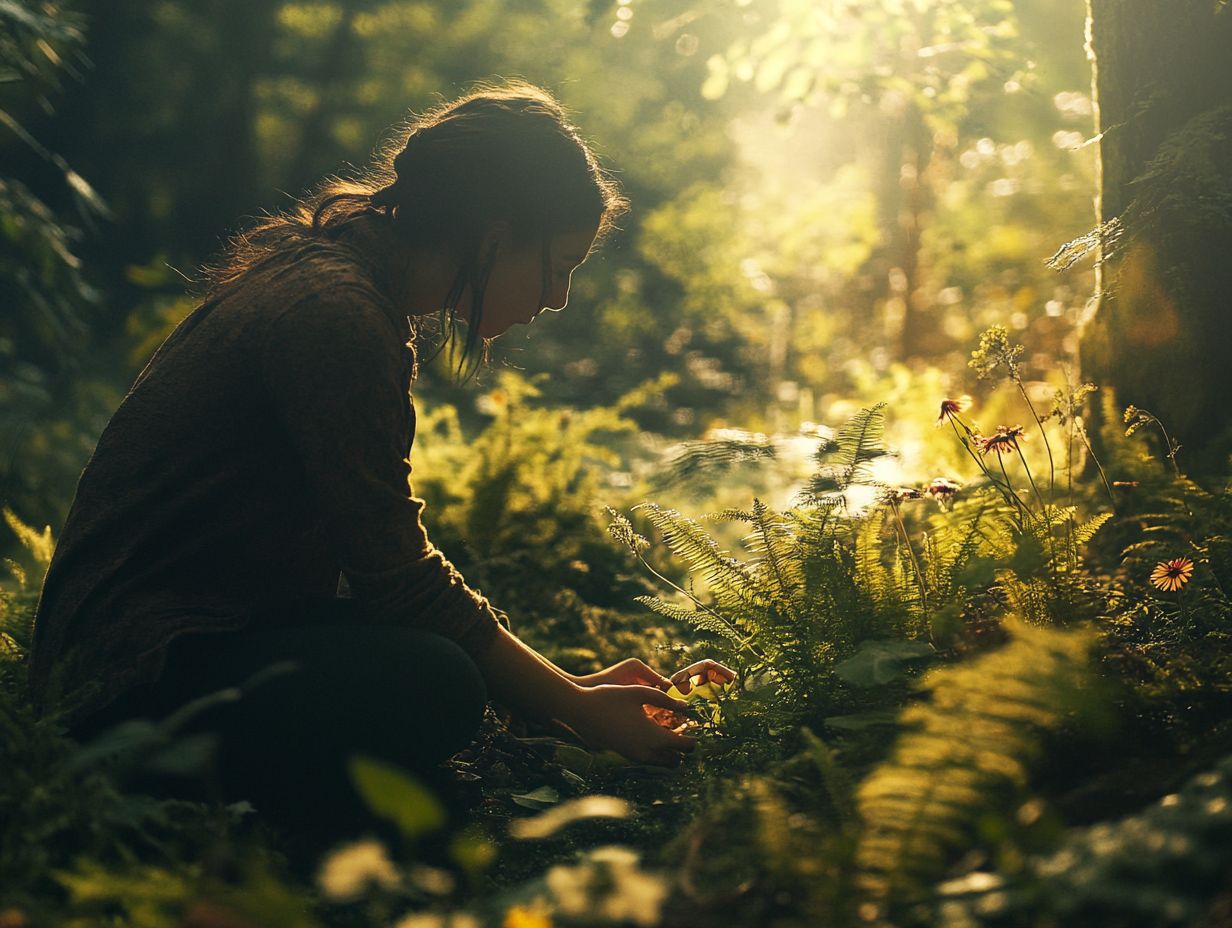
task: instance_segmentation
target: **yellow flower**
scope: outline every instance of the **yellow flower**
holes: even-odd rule
[[[1151,573],[1150,581],[1158,589],[1170,592],[1180,590],[1191,578],[1194,568],[1193,562],[1188,558],[1183,557],[1158,563]]]
[[[539,907],[529,908],[515,905],[506,912],[505,918],[502,924],[502,928],[552,928],[551,920],[545,911]]]

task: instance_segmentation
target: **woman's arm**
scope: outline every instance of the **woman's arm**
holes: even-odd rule
[[[644,705],[680,712],[686,707],[685,703],[668,697],[664,692],[651,686],[609,683],[583,687],[501,626],[488,645],[474,656],[491,694],[495,699],[525,715],[543,720],[555,719],[570,727],[590,746],[615,750],[631,760],[661,764],[675,764],[681,753],[693,750],[695,739],[674,733],[647,716]]]

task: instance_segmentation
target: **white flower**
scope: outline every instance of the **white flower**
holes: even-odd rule
[[[627,847],[609,846],[594,849],[576,866],[554,866],[546,873],[546,883],[553,896],[557,911],[568,916],[588,916],[615,922],[631,922],[645,927],[658,924],[660,911],[669,891],[667,881],[662,877],[638,869],[638,855]]]
[[[361,896],[370,883],[374,883],[383,888],[390,889],[397,887],[402,881],[384,846],[379,841],[368,839],[344,846],[332,852],[322,865],[318,877],[318,884],[329,899],[340,902],[352,901]]]

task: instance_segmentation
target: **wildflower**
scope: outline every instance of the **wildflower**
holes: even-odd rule
[[[947,421],[957,421],[961,424],[960,414],[970,407],[972,401],[970,396],[965,394],[956,398],[947,398],[941,401],[939,414],[934,425],[939,428]]]
[[[935,477],[925,489],[924,493],[936,500],[942,509],[947,509],[953,500],[962,485],[956,481],[943,477]]]
[[[975,370],[979,379],[989,379],[995,374],[998,368],[1005,367],[1005,375],[1016,381],[1019,376],[1019,363],[1024,350],[1022,345],[1010,344],[1008,331],[1004,326],[994,325],[981,334],[978,348],[972,352],[969,367]]]
[[[979,446],[980,453],[986,455],[989,451],[994,451],[998,454],[1019,450],[1019,441],[1025,441],[1024,430],[1022,426],[1008,427],[1001,424],[992,436],[987,437],[975,436]]]
[[[374,883],[383,888],[392,889],[400,885],[401,879],[381,842],[373,840],[362,840],[335,850],[325,861],[318,875],[318,882],[325,895],[335,901],[343,902],[354,900],[361,896],[369,884]]]
[[[1087,397],[1098,389],[1096,385],[1088,382],[1080,385],[1072,390],[1058,390],[1054,393],[1050,412],[1044,419],[1056,418],[1060,425],[1065,426],[1070,420],[1077,420],[1080,416]]]
[[[549,869],[544,878],[560,913],[567,916],[599,916],[610,921],[650,926],[658,923],[662,906],[668,896],[669,888],[663,877],[639,869],[637,854],[627,848],[602,846],[588,853],[578,867],[558,865]]]
[[[1158,563],[1153,570],[1150,577],[1151,583],[1158,589],[1170,592],[1180,590],[1191,578],[1194,568],[1193,562],[1188,558],[1183,557]]]

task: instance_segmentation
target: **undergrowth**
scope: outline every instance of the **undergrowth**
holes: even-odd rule
[[[1004,382],[1022,404],[1023,425],[981,428],[966,397],[938,398],[937,425],[969,463],[969,472],[906,485],[892,479],[886,407],[872,405],[817,442],[812,474],[787,507],[756,500],[693,518],[666,504],[611,499],[636,433],[622,408],[584,413],[542,408],[534,386],[509,376],[489,398],[491,426],[471,438],[445,412],[423,422],[421,442],[438,449],[417,465],[417,486],[440,515],[439,542],[526,636],[574,671],[639,651],[657,663],[714,656],[739,672],[731,687],[697,686],[688,715],[700,747],[677,772],[635,767],[553,731],[513,734],[495,718],[451,770],[474,795],[467,811],[449,813],[423,785],[366,757],[354,759],[355,786],[400,840],[358,835],[307,872],[290,867],[252,809],[152,799],[127,785],[134,765],[194,760],[166,719],[75,745],[52,713],[39,719],[25,702],[24,672],[35,592],[52,549],[52,536],[7,517],[28,555],[11,563],[0,606],[0,816],[0,925],[395,925],[402,928],[627,924],[838,925],[1205,925],[1232,906],[1228,726],[1232,492],[1191,481],[1159,418],[1136,409],[1116,434],[1088,435],[1082,414],[1094,388],[1067,386],[1041,412],[1022,374],[1021,350],[994,327],[972,356],[977,374]],[[653,486],[679,485],[672,468],[719,473],[733,461],[774,467],[773,442],[720,436],[664,461]]]

